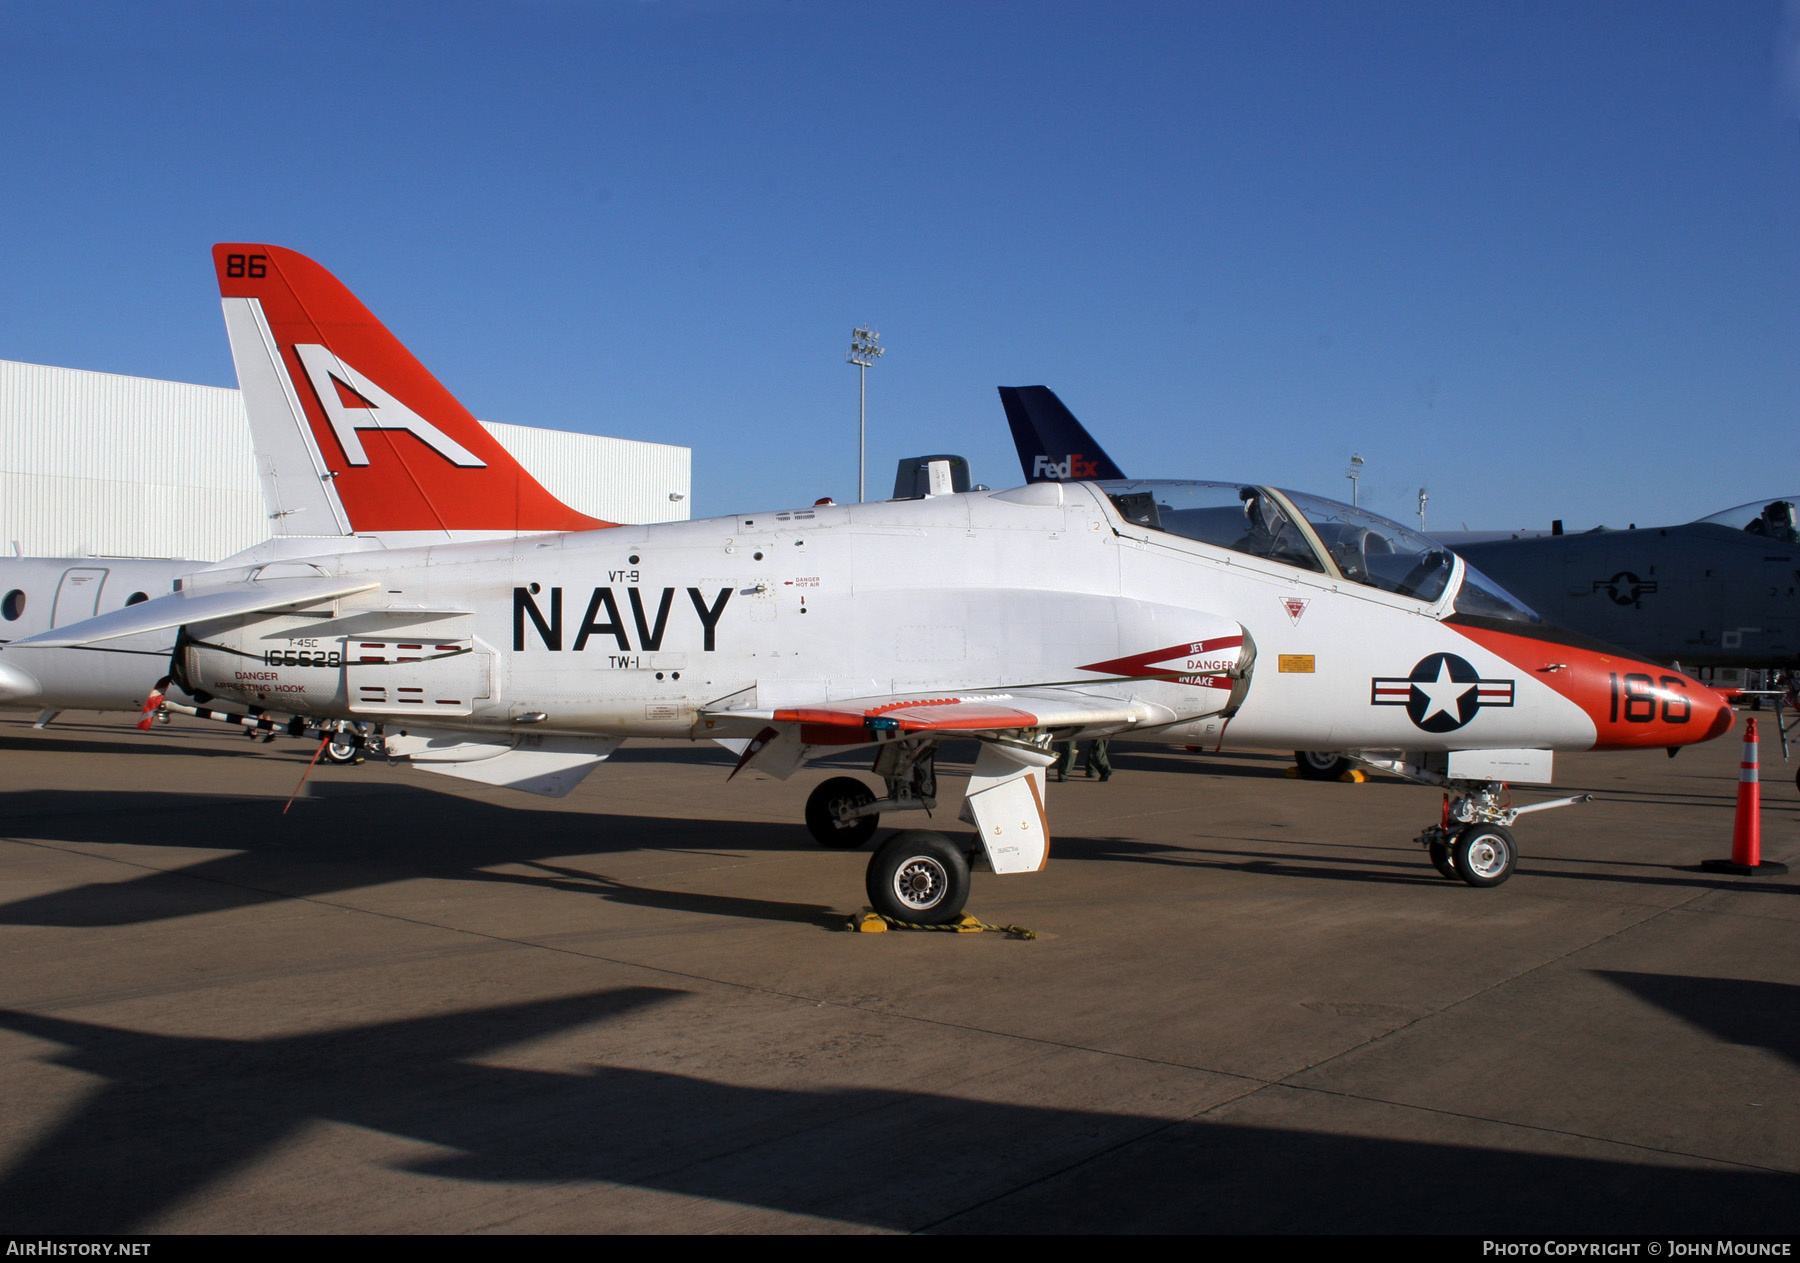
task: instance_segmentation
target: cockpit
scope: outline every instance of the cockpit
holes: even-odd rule
[[[1699,519],[1696,523],[1722,526],[1786,543],[1800,543],[1800,525],[1796,519],[1796,503],[1800,501],[1800,494],[1769,500],[1754,501]]]
[[[1329,575],[1428,603],[1441,599],[1454,573],[1456,557],[1447,548],[1400,524],[1358,508],[1315,496],[1268,487],[1230,483],[1163,480],[1109,480],[1095,483],[1127,522],[1319,574]],[[1528,607],[1465,563],[1465,577],[1455,605],[1459,612],[1518,621],[1541,621]]]

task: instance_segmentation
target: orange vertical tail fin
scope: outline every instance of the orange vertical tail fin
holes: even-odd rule
[[[259,469],[276,534],[303,535],[421,531],[464,532],[553,532],[611,526],[564,505],[525,470],[337,278],[306,256],[274,245],[216,244],[213,254],[233,350],[259,453]]]

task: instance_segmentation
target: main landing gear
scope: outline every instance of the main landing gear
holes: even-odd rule
[[[884,916],[915,924],[934,925],[952,922],[961,915],[970,891],[970,859],[945,835],[925,830],[904,830],[893,835],[878,847],[867,870],[865,887],[873,909]]]
[[[1433,865],[1443,877],[1480,888],[1499,886],[1510,877],[1516,864],[1517,844],[1508,827],[1522,814],[1591,801],[1591,793],[1517,807],[1502,805],[1503,782],[1447,782],[1461,791],[1455,798],[1447,797],[1441,823],[1424,829],[1416,840],[1425,847]]]
[[[816,842],[830,849],[855,849],[870,840],[879,825],[879,809],[875,796],[863,782],[851,777],[833,777],[818,785],[807,798],[804,815],[807,828]]]
[[[1353,761],[1336,752],[1308,751],[1295,751],[1295,762],[1299,775],[1303,779],[1319,781],[1336,781],[1353,768]]]
[[[883,916],[913,924],[932,925],[954,922],[962,913],[970,892],[971,856],[947,835],[927,830],[902,830],[877,846],[866,873],[866,890],[872,907]],[[814,789],[806,802],[805,819],[810,835],[823,847],[846,850],[858,848],[875,835],[882,810],[930,810],[936,806],[935,743],[908,739],[882,746],[873,769],[886,781],[887,796],[879,799],[863,781],[845,776],[829,778]]]

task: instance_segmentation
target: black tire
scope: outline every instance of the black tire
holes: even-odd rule
[[[867,871],[866,890],[873,908],[882,915],[912,924],[931,925],[950,923],[961,916],[970,891],[969,863],[963,852],[942,834],[921,830],[905,830],[892,835],[876,849]]]
[[[1353,766],[1350,760],[1334,752],[1314,751],[1295,751],[1295,761],[1301,778],[1318,781],[1336,781]]]
[[[876,795],[862,782],[850,777],[834,777],[823,782],[809,795],[805,808],[806,825],[813,838],[821,845],[831,849],[855,849],[869,840],[878,828],[879,814],[843,817],[841,811],[864,806],[876,800]]]
[[[1429,843],[1428,850],[1432,864],[1444,878],[1454,881],[1461,880],[1451,857],[1451,843],[1443,841]]]
[[[326,747],[323,757],[327,762],[343,765],[351,765],[362,761],[362,752],[360,747],[350,743],[346,736],[334,735]]]
[[[1451,847],[1451,857],[1457,877],[1472,886],[1483,888],[1497,886],[1506,881],[1513,872],[1517,854],[1516,842],[1508,830],[1501,826],[1489,824],[1470,824],[1460,831]]]

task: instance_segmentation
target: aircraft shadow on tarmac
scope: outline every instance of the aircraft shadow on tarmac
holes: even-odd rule
[[[0,1029],[56,1046],[37,1055],[95,1077],[99,1083],[0,1175],[0,1219],[12,1233],[140,1231],[325,1120],[454,1151],[398,1164],[423,1176],[482,1184],[556,1184],[563,1228],[585,1226],[571,1217],[570,1182],[605,1182],[894,1230],[1049,1232],[1789,1232],[1800,1176],[1725,1167],[1659,1165],[1462,1143],[1438,1144],[1201,1120],[1179,1122],[1122,1113],[978,1101],[901,1089],[752,1087],[604,1063],[610,1021],[657,1021],[653,1011],[691,993],[632,987],[264,1039],[174,1036],[0,1009]],[[591,1040],[593,1059],[576,1070],[521,1069],[477,1061],[507,1047],[552,1036]],[[305,1228],[357,1230],[353,1170],[328,1187],[341,1217]],[[418,1192],[419,1227],[450,1222],[458,1200],[454,1189]],[[237,1227],[255,1229],[257,1207],[239,1205]],[[1537,1143],[1534,1135],[1487,1132],[1498,1142]],[[1704,991],[1720,980],[1676,979]]]
[[[1727,1043],[1766,1048],[1800,1068],[1800,986],[1749,980],[1596,970],[1594,974]]]
[[[523,865],[536,871],[532,874],[475,872],[462,875],[468,879],[530,885],[579,894],[594,895],[613,903],[674,911],[811,925],[841,931],[847,921],[844,911],[823,905],[790,903],[700,892],[681,892],[634,884],[601,874],[528,860]]]
[[[31,735],[0,735],[0,753],[45,754],[117,755],[122,753],[209,758],[242,758],[247,750],[243,747],[236,748],[156,741],[149,738],[107,740],[97,733],[95,739],[72,738],[60,735],[53,738]],[[302,761],[311,756],[311,748],[301,754]]]
[[[1401,858],[1371,857],[1367,846],[1329,846],[1306,838],[1282,839],[1197,835],[1190,846],[1176,847],[1115,837],[1059,837],[1052,852],[1057,859],[1139,863],[1325,881],[1450,887],[1456,893],[1472,893],[1436,874],[1421,847],[1383,848]],[[1800,894],[1800,884],[1762,878],[1750,879],[1708,875],[1697,865],[1654,871],[1655,866],[1641,862],[1533,857],[1528,853],[1519,860],[1518,874],[1567,880],[1662,887],[1731,890]],[[1222,846],[1220,842],[1245,842],[1287,846],[1287,850],[1245,850]],[[1638,869],[1634,872],[1606,871],[1614,867]],[[4,922],[5,909],[0,909],[0,923]]]
[[[1333,855],[1324,863],[1315,846],[1304,839],[1222,838],[1215,836],[1196,836],[1191,845],[1180,847],[1116,837],[1058,837],[1053,844],[1052,859],[1121,862],[1335,881],[1420,885],[1444,883],[1418,851],[1417,858],[1396,859]],[[1248,841],[1290,846],[1286,851],[1250,851],[1218,846],[1219,841]]]
[[[679,911],[836,927],[840,913],[821,905],[659,889],[576,869],[546,870],[546,860],[642,850],[690,850],[693,837],[710,833],[733,852],[816,852],[799,824],[612,815],[546,807],[523,813],[506,806],[407,786],[329,782],[315,786],[303,809],[284,817],[273,799],[173,792],[85,791],[74,810],[66,793],[39,789],[0,794],[0,818],[11,821],[11,836],[88,845],[214,849],[227,852],[163,871],[151,861],[145,875],[24,898],[0,907],[0,924],[90,928],[137,924],[414,879],[501,881],[596,895],[609,901]],[[1129,862],[1245,872],[1282,878],[1412,885],[1444,885],[1419,852],[1369,857],[1359,848],[1318,847],[1299,840],[1199,836],[1181,848],[1115,837],[1060,836],[1052,846],[1059,860]],[[1572,880],[1715,889],[1742,889],[1742,880],[1701,874],[1611,871],[1580,863],[1525,857],[1520,874]],[[1756,879],[1755,890],[1800,894],[1800,885]],[[1247,841],[1292,849],[1247,850],[1217,844]],[[489,871],[507,865],[537,870],[523,874]]]
[[[52,790],[0,794],[0,818],[11,820],[11,836],[88,845],[214,849],[228,851],[165,871],[158,869],[123,881],[99,882],[0,905],[0,924],[77,927],[136,924],[413,879],[494,880],[575,889],[623,902],[745,916],[758,904],[764,919],[818,922],[820,907],[651,890],[585,874],[519,875],[483,871],[506,865],[531,866],[556,857],[599,855],[648,849],[691,850],[693,837],[711,832],[737,852],[819,852],[800,825],[613,815],[577,810],[539,809],[523,813],[501,805],[408,787],[335,783],[315,787],[315,796],[285,817],[278,801],[185,793],[85,792],[81,812],[67,809],[68,795]]]

